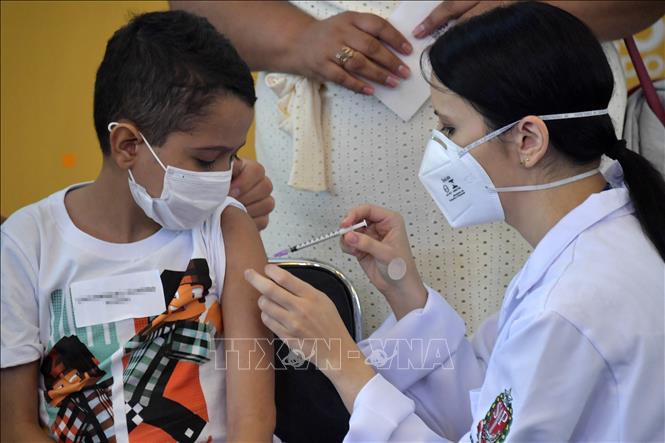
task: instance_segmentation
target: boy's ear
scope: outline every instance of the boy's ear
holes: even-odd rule
[[[137,148],[143,141],[138,132],[138,130],[132,123],[118,123],[109,134],[110,148],[110,156],[121,169],[130,169],[134,164],[136,160]]]
[[[543,158],[547,151],[549,146],[549,133],[544,121],[535,116],[526,116],[517,124],[515,134],[518,151],[518,160],[521,166],[526,168],[530,168],[534,166]]]

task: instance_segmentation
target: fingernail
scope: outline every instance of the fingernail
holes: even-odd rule
[[[408,42],[404,42],[401,47],[404,53],[410,54],[411,53],[413,48],[412,47]]]
[[[229,194],[232,197],[238,197],[240,194],[240,189],[236,188],[234,189],[232,189]]]
[[[405,79],[407,79],[410,75],[410,70],[407,66],[403,65],[400,65],[398,68],[398,72],[401,77]]]
[[[263,296],[260,296],[257,301],[258,306],[261,308],[265,302]]]
[[[425,28],[423,24],[419,24],[413,31],[413,35],[416,37],[421,37],[425,30]]]
[[[369,86],[366,86],[362,88],[362,93],[365,95],[373,95],[374,93],[374,88],[373,88]]]
[[[358,240],[358,236],[354,233],[348,233],[346,237],[347,241],[352,244],[356,244]]]
[[[244,276],[245,280],[249,280],[251,277],[251,271],[252,270],[248,269],[244,271]]]
[[[388,86],[393,87],[393,88],[399,86],[400,82],[398,78],[391,75],[389,76],[388,76],[385,82]]]

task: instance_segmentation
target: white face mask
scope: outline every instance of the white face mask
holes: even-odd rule
[[[589,177],[599,172],[597,168],[572,177],[545,184],[496,188],[487,173],[469,151],[505,132],[515,125],[518,121],[498,129],[463,148],[435,129],[426,147],[419,173],[419,178],[442,212],[451,226],[455,228],[504,220],[505,216],[498,194],[500,192],[521,192],[548,189],[560,186]],[[607,109],[591,111],[540,116],[541,120],[554,120],[587,117],[608,114]]]
[[[154,198],[148,194],[145,188],[136,182],[130,169],[129,172],[129,187],[136,204],[144,211],[146,215],[165,228],[173,230],[186,230],[200,226],[225,200],[228,194],[232,177],[232,164],[228,171],[203,172],[197,172],[185,170],[171,166],[166,167],[160,160],[144,136],[139,132],[150,152],[165,172],[163,182],[163,189],[159,198]],[[119,123],[113,122],[108,125],[109,132],[114,129]]]

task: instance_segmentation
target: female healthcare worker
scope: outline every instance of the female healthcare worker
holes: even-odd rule
[[[268,279],[249,269],[245,276],[263,295],[259,301],[264,323],[291,346],[299,349],[331,379],[352,415],[346,441],[437,441],[460,440],[467,442],[665,441],[664,326],[665,182],[649,163],[617,140],[606,109],[613,89],[612,75],[599,43],[584,24],[566,12],[542,3],[518,3],[471,19],[452,28],[435,42],[427,54],[432,70],[432,103],[443,127],[428,142],[419,177],[453,227],[505,220],[536,248],[507,289],[501,311],[487,320],[471,341],[466,339],[463,321],[439,294],[423,285],[411,254],[403,221],[398,214],[371,205],[352,209],[341,223],[345,227],[364,218],[371,224],[365,232],[346,233],[341,246],[355,256],[373,284],[385,295],[394,313],[369,339],[355,345],[327,296],[275,266],[265,268]],[[406,262],[406,275],[392,280],[385,268],[399,257]],[[604,176],[597,172],[602,154],[616,159]],[[326,344],[311,338],[327,338]]]

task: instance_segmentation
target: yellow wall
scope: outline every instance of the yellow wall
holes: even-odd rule
[[[1,169],[0,173],[1,201],[0,214],[7,215],[20,208],[72,183],[95,179],[101,164],[101,155],[93,126],[92,109],[95,72],[103,56],[106,43],[114,31],[125,23],[132,14],[168,8],[167,1],[1,1]],[[250,136],[244,156],[253,157],[253,141]]]

